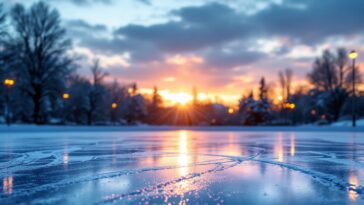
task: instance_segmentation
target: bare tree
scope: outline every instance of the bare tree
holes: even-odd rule
[[[333,90],[337,85],[338,87],[338,81],[339,83],[337,72],[338,74],[337,68],[335,63],[336,61],[335,57],[329,50],[325,50],[321,58],[317,58],[314,63],[313,66],[313,70],[308,74],[308,78],[313,85],[319,90],[324,91],[329,91]]]
[[[160,108],[163,102],[162,97],[159,93],[157,86],[154,86],[153,89],[152,99],[152,103],[151,103],[153,108],[156,109]]]
[[[4,63],[5,58],[3,50],[4,37],[5,37],[7,33],[6,28],[5,21],[6,23],[6,15],[3,10],[3,4],[0,4],[0,79],[3,72],[5,72]]]
[[[103,88],[102,85],[103,80],[108,74],[108,73],[102,70],[99,65],[99,59],[95,59],[93,63],[93,65],[90,70],[91,70],[92,78],[91,87],[88,93],[88,97],[87,116],[87,121],[88,125],[92,125],[94,116],[98,108],[101,108],[101,104]]]
[[[281,94],[283,99],[286,99],[286,81],[284,73],[281,71],[279,71],[279,80],[281,88],[281,90],[282,94]]]
[[[66,53],[70,48],[71,44],[70,40],[66,38],[65,31],[61,26],[61,22],[59,14],[57,10],[51,9],[43,2],[33,4],[28,10],[22,4],[16,4],[12,9],[11,16],[14,28],[13,36],[5,45],[5,49],[12,53],[12,67],[16,70],[18,85],[26,95],[30,97],[33,111],[32,116],[33,122],[37,124],[44,123],[46,112],[45,106],[49,103],[49,98],[60,96],[60,92],[65,83],[66,78],[72,70],[72,59],[68,57]]]
[[[3,10],[3,4],[0,3],[0,36],[4,35],[6,34],[5,27],[6,15],[4,11]]]
[[[286,89],[287,97],[287,101],[290,101],[291,90],[291,86],[292,82],[293,73],[291,69],[287,68],[285,71],[286,83]]]
[[[259,98],[260,100],[267,99],[268,96],[267,95],[268,90],[266,84],[265,79],[266,78],[262,77],[259,84],[260,85],[259,90]]]
[[[279,79],[282,92],[282,97],[285,101],[289,101],[290,99],[291,92],[291,88],[293,73],[291,69],[288,68],[283,71],[279,71]]]
[[[344,82],[345,80],[344,75],[345,69],[347,66],[348,61],[347,52],[344,48],[339,48],[337,51],[337,57],[336,64],[338,68],[338,72],[339,76],[338,75],[339,81],[339,86],[342,87],[344,86]]]
[[[0,3],[0,38],[1,38],[7,33],[6,30],[5,21],[6,23],[6,15],[4,11],[3,10],[3,4]]]
[[[108,73],[101,69],[100,66],[100,60],[98,59],[94,59],[93,66],[91,68],[92,77],[93,81],[92,83],[94,86],[98,85],[102,85],[101,84],[103,80],[108,74]]]

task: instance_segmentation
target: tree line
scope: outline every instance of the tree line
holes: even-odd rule
[[[66,29],[61,26],[61,19],[57,10],[51,8],[43,2],[38,2],[27,8],[20,4],[14,5],[7,14],[0,4],[0,78],[4,84],[0,89],[0,115],[9,123],[60,124],[82,124],[86,125],[109,124],[131,124],[188,125],[266,125],[316,123],[328,123],[347,118],[351,113],[351,102],[356,96],[356,115],[363,116],[364,100],[362,93],[354,93],[351,86],[354,80],[358,85],[362,82],[358,67],[354,67],[357,74],[353,79],[353,70],[346,50],[341,48],[334,51],[325,50],[322,55],[313,62],[312,70],[308,73],[307,78],[310,83],[310,88],[301,87],[292,92],[293,73],[292,69],[286,69],[279,72],[278,76],[281,93],[277,103],[273,103],[275,99],[269,94],[271,89],[266,83],[265,77],[261,78],[257,95],[252,92],[248,95],[241,98],[237,107],[231,108],[218,103],[206,102],[200,102],[197,98],[197,89],[192,92],[193,99],[187,109],[178,105],[169,107],[163,106],[163,97],[158,93],[158,88],[154,86],[152,95],[146,96],[141,94],[136,83],[122,85],[115,81],[111,83],[106,83],[105,78],[108,74],[100,66],[100,61],[96,58],[90,68],[91,80],[79,75],[75,72],[77,68],[77,58],[71,55],[72,44],[66,33]],[[14,80],[15,84],[8,80]]]

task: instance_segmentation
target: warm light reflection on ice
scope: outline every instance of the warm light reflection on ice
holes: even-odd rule
[[[64,169],[67,170],[69,161],[69,155],[67,149],[65,149],[63,155],[63,159]]]
[[[7,176],[9,177],[5,177],[3,180],[3,192],[6,194],[12,194],[13,190],[13,177],[11,176]]]
[[[350,172],[349,179],[349,183],[351,186],[351,188],[357,188],[359,185],[359,181],[356,173],[352,172]],[[358,195],[355,191],[351,190],[348,191],[349,197],[349,199],[352,201],[356,201],[358,197]]]
[[[293,158],[295,155],[295,137],[294,133],[291,133],[290,136],[290,153]]]
[[[179,154],[177,159],[179,167],[178,170],[180,176],[182,176],[187,175],[189,171],[189,167],[188,166],[191,161],[191,157],[189,154],[189,150],[188,143],[189,145],[187,131],[180,131],[179,134],[179,138],[178,142],[179,146]]]
[[[0,191],[0,201],[8,204],[30,198],[38,200],[38,196],[50,201],[64,200],[65,204],[101,204],[105,203],[136,204],[236,204],[242,202],[249,204],[271,204],[277,202],[302,205],[315,203],[317,199],[332,201],[338,204],[359,204],[363,202],[360,184],[363,180],[363,172],[361,172],[361,162],[364,151],[364,138],[354,138],[349,134],[320,133],[316,134],[281,132],[213,132],[180,130],[165,132],[114,132],[111,138],[109,133],[88,133],[81,137],[78,133],[66,139],[56,136],[46,140],[34,140],[30,137],[26,146],[15,138],[6,139],[13,141],[13,151],[0,152],[0,168],[0,176],[3,180],[3,185]],[[16,188],[13,187],[14,179],[16,179]],[[48,148],[51,143],[54,150]]]
[[[284,140],[283,142],[284,138],[283,133],[281,133],[281,132],[277,134],[276,139],[275,145],[274,150],[275,148],[275,154],[277,161],[282,162],[284,161]]]

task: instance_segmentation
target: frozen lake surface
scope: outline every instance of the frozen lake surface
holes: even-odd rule
[[[364,204],[364,132],[273,132],[205,131],[146,131],[122,132],[118,131],[108,132],[58,132],[45,131],[43,132],[6,132],[0,133],[0,177],[2,181],[0,192],[0,204],[154,204],[317,204]]]

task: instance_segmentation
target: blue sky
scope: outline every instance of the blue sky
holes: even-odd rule
[[[189,92],[194,85],[202,92],[220,96],[227,100],[240,97],[241,93],[246,93],[255,87],[261,77],[265,76],[271,87],[277,86],[277,71],[290,67],[294,70],[296,86],[305,85],[305,75],[311,68],[313,60],[325,49],[334,49],[345,46],[348,50],[354,49],[364,53],[364,20],[364,1],[352,0],[279,0],[274,1],[262,0],[228,0],[224,1],[206,0],[183,0],[179,1],[161,0],[46,0],[51,6],[58,9],[61,15],[69,36],[73,39],[75,54],[85,57],[78,63],[82,66],[79,72],[85,74],[93,58],[100,58],[102,66],[110,73],[109,80],[116,79],[123,83],[135,81],[143,88],[150,88],[154,85],[171,92]],[[19,0],[4,0],[7,7],[16,2],[26,2]],[[26,0],[28,5],[36,1]]]

